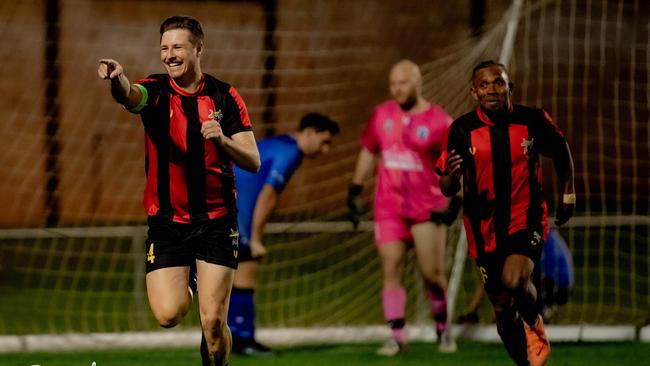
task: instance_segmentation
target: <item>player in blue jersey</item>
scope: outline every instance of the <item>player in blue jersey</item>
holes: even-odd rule
[[[276,136],[264,139],[258,142],[261,160],[261,167],[257,175],[235,167],[235,178],[238,191],[237,204],[240,235],[238,259],[240,263],[235,275],[228,316],[228,321],[233,337],[233,352],[244,355],[271,355],[271,350],[255,341],[255,303],[254,296],[259,266],[267,251],[263,243],[264,228],[270,215],[276,206],[280,194],[304,158],[313,158],[328,152],[333,136],[339,133],[339,125],[325,115],[310,113],[302,118],[298,131],[290,134]]]

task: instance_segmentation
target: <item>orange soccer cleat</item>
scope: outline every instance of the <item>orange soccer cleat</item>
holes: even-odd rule
[[[529,327],[524,321],[524,325],[526,337],[528,359],[531,366],[544,366],[550,354],[550,343],[545,333],[542,316],[538,314],[536,325],[534,328]]]

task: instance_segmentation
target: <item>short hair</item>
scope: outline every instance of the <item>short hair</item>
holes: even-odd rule
[[[299,132],[311,127],[318,132],[329,131],[333,135],[337,135],[340,131],[338,123],[326,116],[318,113],[309,113],[301,118],[299,128]]]
[[[490,67],[491,66],[497,66],[507,73],[508,73],[506,66],[504,64],[497,62],[493,60],[487,60],[481,62],[477,65],[473,69],[471,81],[473,81],[476,74],[479,70]]]
[[[160,27],[160,33],[161,37],[167,31],[175,29],[184,29],[188,30],[191,34],[190,41],[195,46],[204,39],[204,35],[201,24],[196,18],[189,16],[172,16],[163,21]]]

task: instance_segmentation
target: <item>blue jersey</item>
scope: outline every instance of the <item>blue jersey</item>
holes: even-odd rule
[[[542,253],[540,262],[542,277],[550,279],[558,286],[571,287],[574,282],[574,268],[571,254],[564,240],[555,228],[550,230]]]
[[[289,180],[302,161],[303,155],[299,148],[295,139],[290,135],[280,135],[263,139],[257,143],[261,161],[260,170],[256,174],[245,171],[235,166],[235,181],[238,194],[237,199],[238,219],[241,245],[247,245],[251,235],[253,214],[258,196],[264,185],[269,184],[280,194]]]

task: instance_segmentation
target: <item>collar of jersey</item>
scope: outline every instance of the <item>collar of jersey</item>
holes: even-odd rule
[[[205,84],[204,81],[205,77],[202,73],[200,81],[199,86],[195,92],[193,93],[189,93],[181,89],[174,80],[170,76],[169,81],[170,79],[170,84],[175,91],[181,95],[186,96],[195,96],[199,94],[203,89]]]
[[[476,111],[477,115],[481,121],[489,125],[494,126],[495,126],[495,123],[491,121],[489,117],[484,113],[480,107],[481,106],[478,106]],[[508,114],[512,114],[514,110],[513,104],[511,102],[508,109]]]

